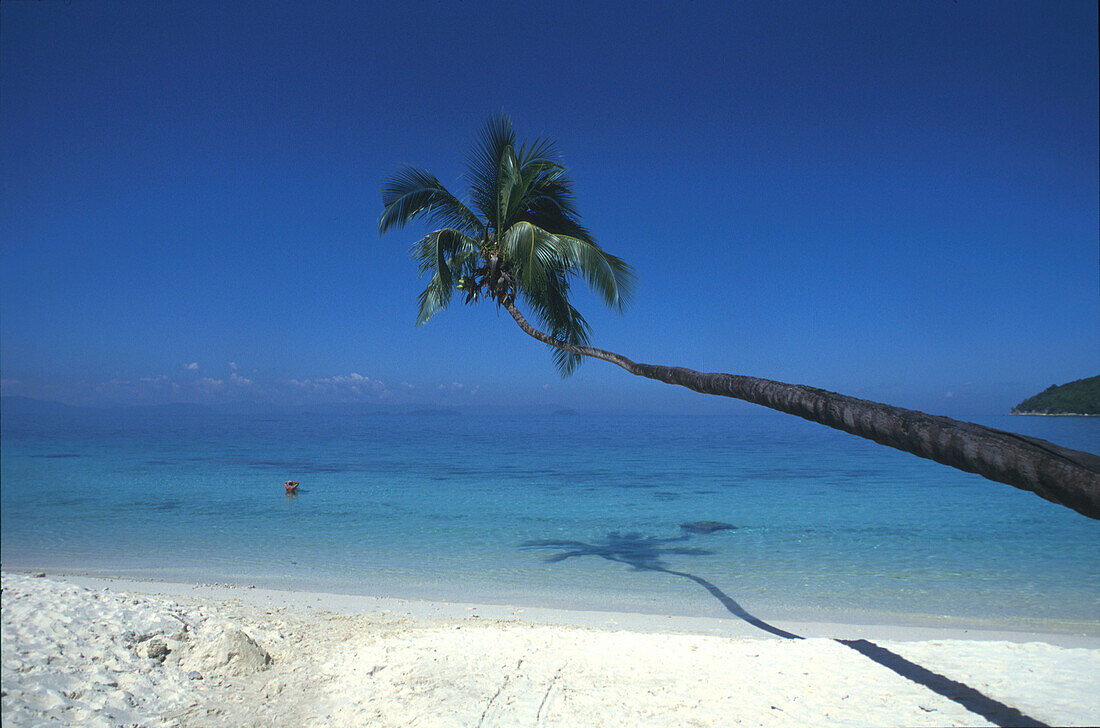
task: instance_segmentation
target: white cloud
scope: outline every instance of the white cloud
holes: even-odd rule
[[[373,397],[386,396],[388,392],[386,385],[381,381],[377,380],[353,372],[347,375],[340,375],[324,378],[299,380],[293,379],[289,380],[288,384],[296,389],[324,397],[338,400],[361,399],[367,397]]]
[[[228,364],[229,368],[234,371],[238,371],[238,366],[236,362],[229,362]]]
[[[436,390],[442,398],[447,399],[462,394],[471,395],[476,395],[479,390],[479,386],[470,386],[462,382],[457,381],[453,381],[449,383],[441,383],[436,386]],[[411,384],[409,389],[412,389]]]
[[[389,400],[404,400],[418,390],[406,383],[391,389],[383,382],[357,372],[328,377],[297,380],[293,379],[259,379],[242,375],[239,371],[229,371],[225,377],[204,376],[197,371],[198,362],[184,365],[176,375],[155,374],[125,379],[118,378],[68,385],[52,393],[45,384],[30,389],[23,383],[6,378],[1,382],[4,395],[23,394],[79,404],[102,405],[160,404],[175,402],[191,402],[211,404],[238,402],[311,404],[366,402],[377,403]],[[453,390],[446,384],[448,391],[469,391],[469,389]]]

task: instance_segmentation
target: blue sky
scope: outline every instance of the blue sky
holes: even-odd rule
[[[641,361],[774,378],[945,414],[998,413],[1046,386],[1097,374],[1100,367],[1097,9],[1094,2],[640,3],[400,3],[44,2],[0,4],[0,362],[4,393],[84,404],[245,401],[283,403],[355,400],[396,406],[513,404],[687,412],[734,411],[739,405],[635,378],[605,362],[586,362],[570,380],[557,377],[548,351],[490,306],[455,308],[414,329],[419,281],[407,250],[424,228],[377,234],[380,177],[401,163],[422,165],[458,192],[465,158],[484,120],[503,109],[523,137],[554,137],[575,180],[583,220],[606,248],[634,265],[639,277],[635,300],[620,317],[583,293],[577,303],[594,327],[593,343]]]

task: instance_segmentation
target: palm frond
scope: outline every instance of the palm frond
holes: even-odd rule
[[[572,376],[584,360],[584,356],[555,347],[550,347],[555,367],[563,378]],[[584,346],[588,344],[588,339],[586,335],[582,338],[574,336],[559,337],[571,344]],[[588,325],[577,311],[570,306],[579,323],[587,330]]]
[[[468,159],[466,179],[470,189],[470,199],[475,209],[488,221],[494,221],[498,211],[498,203],[497,196],[500,190],[500,162],[506,147],[515,148],[516,136],[510,120],[504,113],[489,119],[479,136],[479,142]]]
[[[564,269],[568,263],[567,253],[558,237],[539,227],[521,220],[508,228],[501,237],[500,244],[501,257],[511,265],[511,271],[517,287],[534,290],[539,289],[546,285],[546,280],[551,271]]]
[[[502,152],[499,164],[498,179],[499,189],[496,197],[497,201],[495,223],[494,227],[498,231],[505,229],[508,223],[509,213],[513,202],[518,203],[522,201],[524,190],[523,179],[518,161],[513,147],[509,145]]]
[[[382,180],[382,198],[384,209],[379,222],[379,233],[383,235],[390,227],[401,227],[424,213],[435,223],[476,235],[484,225],[469,208],[443,187],[437,178],[429,172],[410,166],[403,166]]]
[[[456,275],[460,272],[450,261],[458,256],[469,256],[477,251],[476,241],[463,233],[453,229],[441,229],[430,233],[412,245],[410,249],[410,255],[418,265],[418,272],[422,274],[431,271],[437,271],[442,267],[449,267]]]
[[[632,295],[635,276],[632,268],[621,259],[608,253],[593,241],[560,234],[556,236],[563,259],[568,261],[569,268],[584,278],[593,289],[601,295],[607,305],[620,311]]]
[[[532,167],[539,171],[528,187],[525,203],[525,219],[556,234],[564,234],[591,243],[595,242],[590,231],[580,223],[580,216],[576,206],[571,182],[564,168],[559,165],[544,164],[540,167],[533,163]]]
[[[579,220],[580,214],[576,204],[576,199],[572,181],[563,168],[562,173],[546,177],[538,187],[539,195],[562,215]]]
[[[521,294],[537,318],[555,339],[576,346],[586,346],[589,342],[590,329],[586,319],[568,302],[569,282],[564,270],[553,268],[548,271],[542,287],[521,289]],[[582,356],[550,346],[555,365],[562,377],[567,377],[573,373],[583,360]]]
[[[564,168],[552,161],[540,159],[521,164],[517,172],[512,176],[501,227],[505,229],[516,222],[531,218],[532,204],[542,196],[542,189],[548,180],[564,173]]]
[[[559,161],[559,153],[556,144],[553,140],[544,138],[536,138],[530,145],[524,144],[520,154],[518,155],[521,165],[525,166],[530,162],[545,161],[556,163]]]
[[[432,232],[413,245],[409,253],[417,263],[420,274],[432,272],[429,283],[418,299],[419,305],[418,326],[423,324],[435,313],[449,305],[455,287],[456,279],[471,273],[476,264],[477,248],[473,239],[458,231],[451,229],[444,229]]]
[[[438,311],[446,307],[450,301],[454,289],[453,285],[444,285],[439,275],[435,273],[418,298],[419,311],[415,326],[422,326]]]

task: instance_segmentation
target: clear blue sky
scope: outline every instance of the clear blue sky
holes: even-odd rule
[[[487,117],[504,109],[522,137],[553,136],[574,178],[584,220],[604,246],[636,266],[637,297],[620,317],[585,293],[578,304],[594,327],[594,343],[642,361],[768,377],[946,414],[1000,412],[1046,386],[1100,373],[1097,5],[1093,2],[1060,2],[638,3],[71,2],[0,3],[0,360],[4,393],[79,403],[249,400],[284,403],[352,399],[401,405],[523,404],[664,411],[735,411],[737,405],[633,377],[604,362],[587,361],[571,380],[557,377],[548,351],[490,306],[455,308],[414,329],[419,279],[406,251],[422,228],[377,235],[380,177],[399,163],[423,165],[458,192],[466,154]]]

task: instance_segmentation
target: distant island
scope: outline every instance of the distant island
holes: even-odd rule
[[[1053,385],[1039,394],[1025,400],[1012,409],[1011,414],[1016,415],[1065,415],[1096,416],[1100,415],[1100,375],[1060,385]]]

